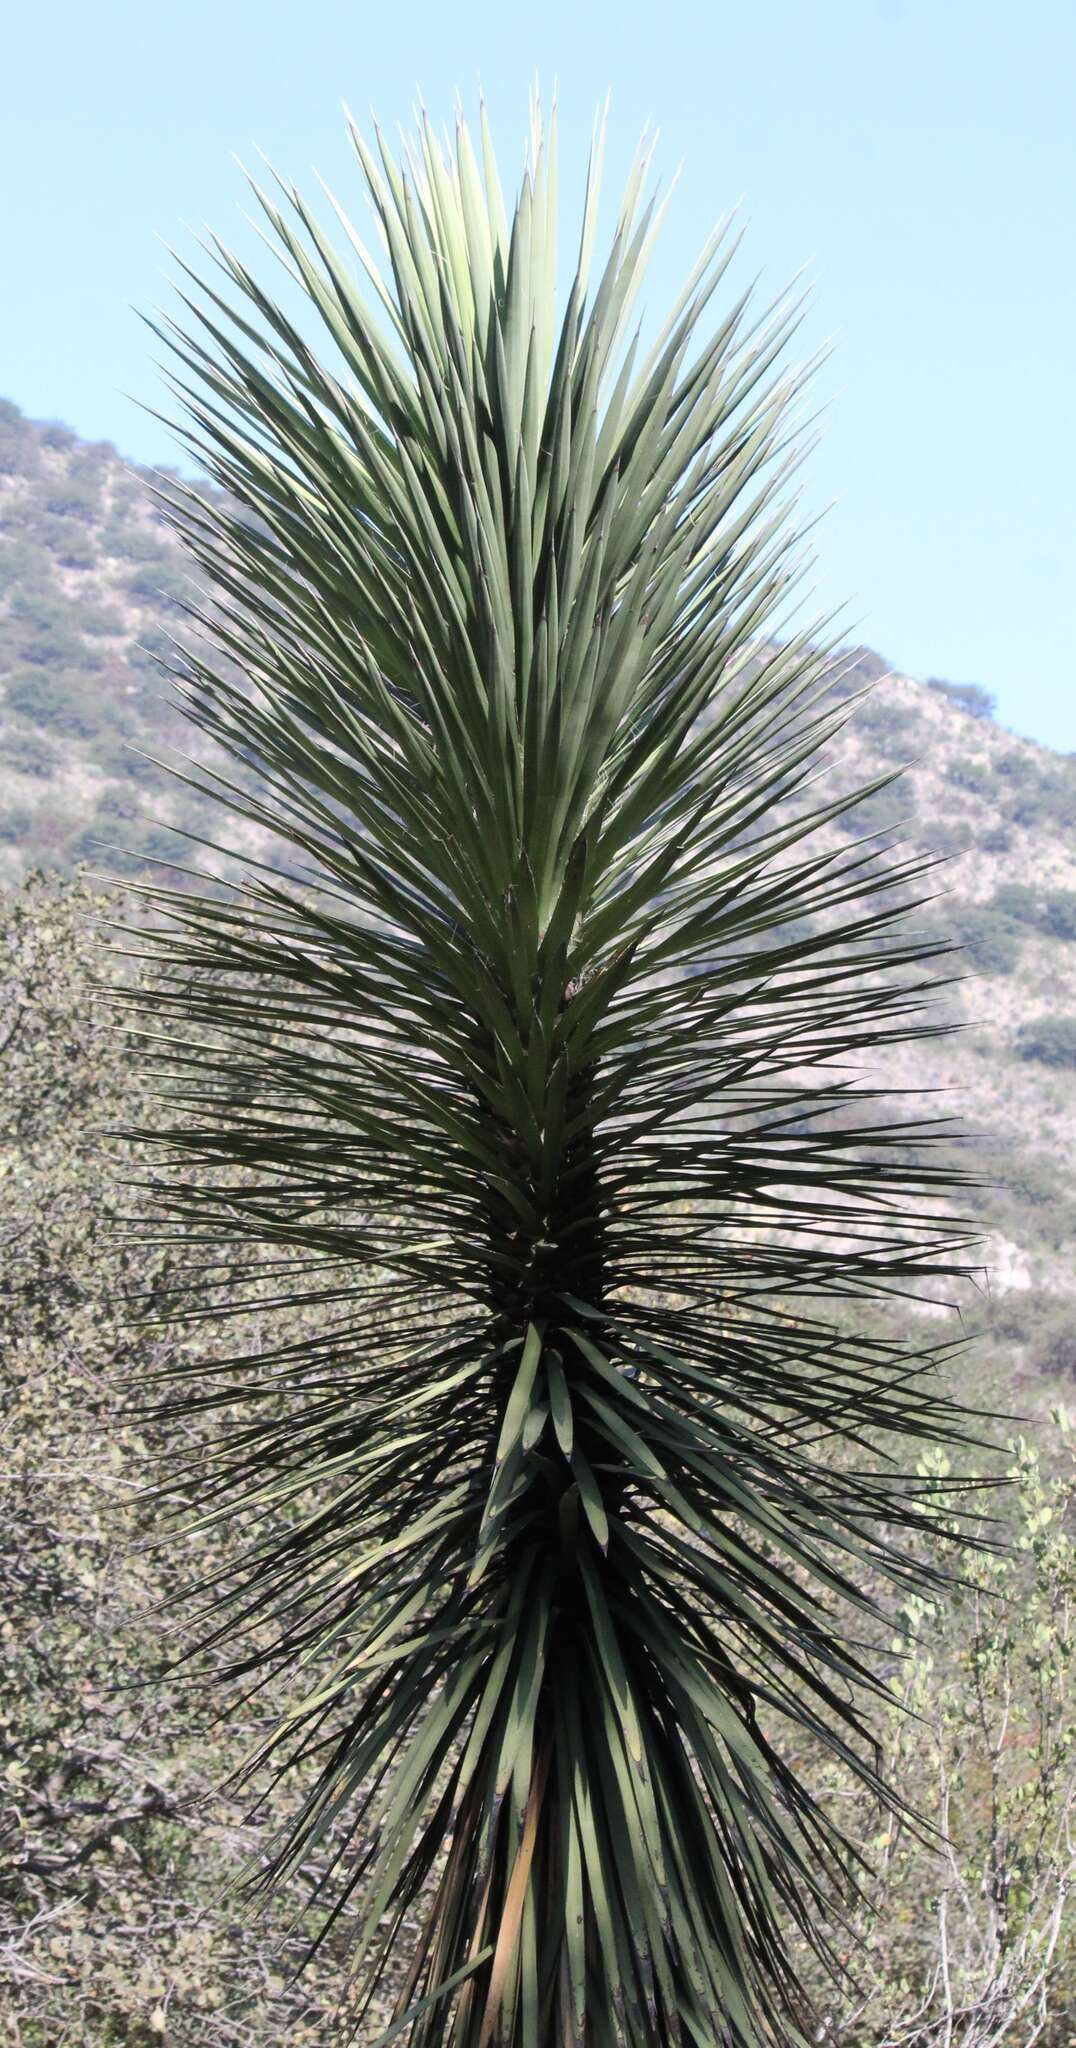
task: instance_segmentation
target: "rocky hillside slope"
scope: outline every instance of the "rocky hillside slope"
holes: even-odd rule
[[[877,655],[857,650],[849,683],[879,683],[847,727],[833,774],[857,783],[904,763],[909,773],[848,818],[849,829],[889,831],[947,857],[938,881],[945,898],[932,913],[962,940],[969,979],[950,999],[962,1031],[927,1054],[920,1048],[891,1064],[895,1085],[949,1089],[945,1105],[981,1135],[982,1169],[1000,1182],[983,1197],[990,1228],[987,1312],[1017,1380],[1026,1371],[1076,1374],[1076,1300],[1070,1268],[1076,1229],[1076,756],[1060,756],[997,727],[981,690],[890,675]],[[220,825],[210,805],[178,787],[143,756],[190,748],[190,738],[164,696],[154,658],[181,627],[186,570],[141,473],[129,468],[108,444],[85,444],[64,427],[31,422],[8,402],[0,405],[0,882],[12,887],[31,866],[68,871],[82,860],[114,871],[185,856],[169,825],[211,836]]]

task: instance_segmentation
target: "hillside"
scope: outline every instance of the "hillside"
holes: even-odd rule
[[[987,1313],[1014,1383],[1027,1373],[1057,1378],[1076,1371],[1076,1319],[1069,1258],[1076,1218],[1076,757],[1056,755],[995,725],[982,691],[890,675],[879,656],[858,649],[847,686],[879,682],[847,727],[832,774],[857,783],[909,762],[899,786],[881,792],[849,818],[849,828],[893,831],[948,858],[939,881],[945,902],[932,913],[962,940],[970,980],[949,999],[962,1032],[925,1055],[921,1047],[891,1064],[894,1086],[951,1090],[944,1107],[980,1135],[983,1172],[1005,1182],[983,1198],[992,1231],[987,1253],[993,1304]],[[148,488],[153,478],[126,465],[109,444],[86,444],[64,427],[30,422],[10,403],[0,405],[0,883],[15,885],[32,866],[69,872],[82,860],[121,874],[143,863],[187,857],[168,826],[211,835],[220,828],[211,806],[174,784],[141,755],[190,749],[190,736],[167,702],[154,659],[183,628],[182,599],[191,592],[185,566]]]

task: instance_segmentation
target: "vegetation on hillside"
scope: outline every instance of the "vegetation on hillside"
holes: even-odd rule
[[[348,1916],[298,1982],[293,1974],[311,1925],[302,1873],[290,1896],[259,1915],[228,1890],[250,1857],[263,1855],[290,1802],[263,1777],[245,1792],[221,1790],[286,1697],[274,1684],[243,1726],[220,1721],[203,1684],[163,1670],[183,1641],[183,1607],[160,1611],[198,1568],[238,1565],[243,1529],[206,1528],[181,1551],[161,1541],[158,1511],[147,1491],[160,1450],[161,1424],[131,1418],[130,1386],[194,1346],[146,1329],[144,1309],[170,1282],[163,1251],[130,1253],[116,1231],[117,1165],[102,1135],[145,1116],[147,1079],[139,1053],[100,1004],[101,936],[123,907],[78,882],[58,888],[34,879],[4,902],[0,937],[0,1407],[3,1419],[0,1572],[0,2042],[34,2048],[338,2048],[355,2001],[347,1976]],[[836,2048],[941,2048],[949,2007],[970,2006],[976,2020],[954,2021],[957,2048],[986,2048],[1016,2002],[1024,2009],[1001,2037],[1007,2048],[1068,2048],[1076,2022],[1076,1966],[1070,1836],[1076,1769],[1073,1757],[1073,1470],[1068,1439],[1046,1424],[1027,1433],[1017,1497],[995,1502],[1016,1542],[1008,1561],[982,1559],[965,1594],[906,1614],[911,1640],[891,1634],[890,1672],[923,1719],[887,1731],[910,1802],[936,1827],[946,1806],[953,1848],[945,1857],[863,1800],[853,1823],[890,1884],[838,1939],[854,1975],[841,1991],[814,1979],[822,2041]],[[268,1326],[248,1287],[235,1297],[227,1347],[254,1349]],[[985,1352],[984,1402],[1005,1400],[1005,1332]],[[357,2041],[364,2048],[388,2022],[396,1988],[390,1979]],[[202,1330],[196,1344],[208,1361],[225,1348],[223,1336]],[[832,1791],[824,1760],[810,1755],[803,1766]],[[227,1411],[201,1425],[209,1434],[232,1426]]]

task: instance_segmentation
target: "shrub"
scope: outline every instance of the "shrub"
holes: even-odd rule
[[[996,700],[992,694],[976,683],[956,684],[936,678],[928,678],[927,687],[943,695],[958,708],[976,718],[991,719],[996,708]]]
[[[163,627],[148,626],[142,630],[127,656],[127,665],[133,670],[152,673],[154,677],[161,679],[161,663],[174,660],[175,650],[172,638]]]
[[[0,475],[33,476],[40,467],[40,451],[32,425],[13,402],[0,400]]]
[[[22,659],[44,667],[71,665],[95,666],[99,664],[100,656],[84,645],[78,625],[79,610],[54,591],[47,587],[36,590],[17,592],[11,603],[10,628]]]
[[[988,796],[994,789],[994,779],[988,760],[981,756],[957,756],[945,766],[946,778],[960,788],[979,795]]]
[[[190,602],[193,592],[190,578],[178,565],[172,555],[166,555],[138,570],[126,583],[127,595],[137,602],[168,610],[177,609]]]
[[[997,912],[1020,923],[1033,924],[1037,921],[1038,907],[1038,897],[1033,889],[1022,883],[1005,883],[996,888],[991,901],[991,907]]]
[[[89,738],[101,728],[101,714],[99,706],[81,678],[50,674],[44,671],[24,670],[9,678],[6,688],[7,703],[12,710],[36,723],[76,737]]]
[[[1034,1368],[1048,1379],[1076,1379],[1076,1296],[1051,1299],[1038,1319],[1031,1335],[1030,1351]]]
[[[968,823],[962,819],[952,822],[932,815],[928,826],[923,828],[923,835],[933,853],[948,859],[957,858],[966,853],[974,842],[974,836]]]
[[[1041,919],[1042,930],[1050,936],[1068,941],[1076,940],[1076,890],[1063,889],[1048,892],[1044,898]]]
[[[54,517],[81,520],[92,520],[97,510],[100,493],[86,480],[69,476],[51,485],[46,495],[45,502],[47,512]]]
[[[888,786],[874,792],[863,800],[852,805],[835,821],[839,829],[853,837],[858,837],[886,833],[910,827],[914,799],[912,777],[903,774],[898,786]]]
[[[68,841],[66,851],[70,862],[89,861],[131,874],[140,868],[182,860],[184,842],[168,829],[141,815],[138,799],[131,793],[110,790],[101,800],[89,823]]]
[[[42,445],[50,450],[64,452],[77,446],[77,435],[62,422],[45,422],[39,429],[39,438]]]
[[[10,592],[24,593],[43,583],[42,566],[37,552],[28,540],[20,538],[5,538],[0,546],[0,597]]]
[[[915,716],[903,705],[874,690],[858,711],[857,724],[886,758],[902,758],[914,751],[917,727]]]
[[[1021,1027],[1017,1032],[1016,1047],[1021,1058],[1055,1067],[1068,1069],[1076,1066],[1076,1017],[1065,1015],[1047,1015]]]
[[[839,1922],[832,1928],[840,1946],[851,1947],[848,2007],[826,1998],[832,2018],[811,2039],[846,2048],[1067,2048],[1072,2042],[1076,1925],[1070,1907],[1076,1871],[1071,1822],[1076,1801],[1076,1749],[1072,1741],[1073,1604],[1076,1599],[1075,1480],[1070,1419],[1059,1408],[1043,1446],[1014,1441],[1005,1525],[987,1524],[981,1533],[992,1546],[967,1550],[948,1594],[943,1581],[955,1568],[944,1543],[945,1519],[938,1515],[935,1555],[941,1572],[936,1595],[905,1599],[891,1640],[894,1702],[889,1733],[911,1807],[929,1815],[936,1839],[872,1812],[864,1799],[848,1831],[886,1878],[866,1907],[853,1906],[854,1945]],[[918,1470],[927,1483],[944,1472],[938,1458],[925,1457]]]
[[[9,801],[0,808],[0,843],[17,843],[25,837],[32,823],[32,812],[29,806],[21,803]]]
[[[1061,832],[1076,821],[1076,782],[1067,771],[1067,766],[1036,760],[1031,753],[1013,749],[1000,757],[996,766],[998,799],[1014,823],[1030,828],[1043,827]]]
[[[147,759],[145,755],[117,742],[98,750],[95,757],[99,765],[108,773],[128,783],[149,783],[159,779],[161,772],[154,761]]]
[[[951,913],[951,919],[956,935],[970,962],[977,971],[988,974],[1007,974],[1015,967],[1021,951],[1024,935],[1012,919],[1000,914],[990,905],[965,905]]]
[[[97,553],[88,535],[76,521],[50,516],[41,522],[39,533],[41,541],[63,567],[79,569],[93,568],[97,560]]]
[[[5,764],[14,772],[38,778],[47,778],[53,773],[60,756],[60,750],[41,733],[16,730],[5,735],[3,749]]]
[[[107,637],[117,637],[124,634],[126,627],[122,614],[114,607],[88,604],[80,608],[80,621],[82,632],[96,636]]]
[[[127,515],[124,508],[117,511],[101,533],[101,546],[104,554],[137,563],[159,563],[163,569],[172,560],[161,546],[159,538],[146,523]]]

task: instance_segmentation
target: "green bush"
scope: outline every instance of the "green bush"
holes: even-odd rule
[[[140,604],[151,604],[159,609],[176,610],[189,603],[194,593],[189,576],[180,569],[169,554],[139,569],[127,580],[126,590],[129,597]]]
[[[105,555],[140,564],[158,563],[164,569],[170,566],[172,559],[150,527],[128,514],[126,508],[116,512],[101,533],[101,549]]]
[[[942,817],[931,815],[928,825],[923,826],[921,835],[931,852],[947,859],[955,859],[964,855],[974,842],[974,834],[966,820],[960,818],[951,822]]]
[[[945,766],[946,778],[958,787],[977,795],[986,796],[991,794],[995,786],[994,778],[988,760],[981,756],[957,756]]]
[[[936,678],[928,678],[927,687],[943,695],[959,709],[978,719],[991,719],[996,708],[996,700],[993,695],[981,686],[975,683],[955,684]]]
[[[127,664],[132,670],[147,671],[160,678],[162,661],[170,661],[174,656],[175,651],[171,635],[164,628],[149,626],[141,631],[138,641],[132,646],[127,656]]]
[[[40,522],[37,532],[42,543],[63,567],[79,569],[93,568],[97,560],[97,553],[88,535],[77,521],[59,517],[48,516]]]
[[[95,758],[99,766],[107,773],[115,776],[125,782],[143,784],[161,781],[162,772],[154,761],[147,758],[145,754],[117,742],[97,751]]]
[[[40,556],[30,541],[21,535],[17,537],[5,537],[0,545],[0,597],[12,592],[23,593],[44,586]]]
[[[1048,892],[1044,898],[1041,919],[1042,930],[1050,936],[1068,941],[1076,940],[1076,890],[1063,889]]]
[[[1039,761],[1031,754],[1013,748],[1001,756],[997,763],[996,799],[1012,821],[1027,828],[1043,828],[1056,833],[1063,833],[1076,826],[1076,775],[1068,761]]]
[[[1064,1069],[1076,1067],[1076,1017],[1067,1015],[1046,1015],[1019,1028],[1016,1039],[1017,1050],[1021,1058]]]
[[[74,883],[57,889],[36,878],[17,896],[0,896],[0,1135],[6,1172],[0,1179],[0,1397],[7,1431],[0,1479],[0,1792],[5,1840],[0,1863],[0,2039],[9,2048],[119,2048],[325,2048],[354,2037],[357,2003],[347,1988],[347,1923],[300,1987],[289,1981],[312,1929],[301,1879],[268,1921],[220,1903],[244,1845],[259,1852],[286,1815],[282,1797],[248,1823],[241,1797],[214,1793],[241,1756],[211,1719],[200,1690],[161,1670],[168,1658],[154,1604],[179,1586],[180,1555],[153,1546],[156,1509],[143,1494],[160,1427],[131,1428],[120,1380],[149,1374],[161,1361],[160,1342],[147,1324],[171,1286],[175,1255],[154,1247],[134,1261],[117,1241],[117,1164],[100,1131],[146,1116],[146,1064],[92,992],[103,965],[95,928],[118,906]],[[239,1562],[215,1530],[198,1546],[224,1568]],[[250,1348],[257,1342],[257,1311],[226,1327]],[[390,2025],[394,1990],[375,2003],[374,2033]],[[203,1829],[193,1850],[188,1814],[197,1804]]]
[[[38,430],[41,445],[53,451],[65,452],[77,446],[77,435],[69,428],[61,422],[54,421],[43,423]]]
[[[40,449],[31,422],[26,419],[18,406],[4,399],[0,404],[0,475],[15,475],[31,477],[40,469]]]
[[[883,788],[845,810],[835,822],[842,831],[855,838],[891,832],[900,829],[907,830],[910,825],[914,801],[912,778],[906,774],[900,778],[899,785]]]
[[[1046,1306],[1035,1327],[1031,1347],[1032,1362],[1037,1371],[1050,1380],[1076,1379],[1076,1297],[1054,1298]]]
[[[955,933],[971,965],[979,972],[989,974],[1008,974],[1016,966],[1023,944],[1023,932],[1011,918],[1001,914],[992,905],[965,905],[952,912],[951,919]]]
[[[842,697],[863,689],[867,685],[879,682],[891,674],[891,664],[872,650],[862,647],[843,650],[835,656],[831,665],[832,687],[836,695]]]
[[[12,772],[43,779],[52,775],[60,758],[60,749],[41,732],[13,730],[4,737],[3,750],[5,764]]]
[[[80,621],[82,632],[97,636],[119,637],[124,634],[126,628],[124,619],[119,610],[114,607],[88,604],[80,607]]]
[[[89,738],[99,731],[102,722],[100,706],[82,678],[29,669],[17,673],[8,679],[6,697],[9,708],[37,724],[74,737]]]
[[[1033,925],[1037,922],[1038,910],[1038,895],[1032,888],[1020,883],[1006,883],[995,889],[990,906],[997,912],[1020,923]]]
[[[1036,927],[1049,937],[1067,941],[1076,940],[1076,889],[1059,889],[1041,892],[1023,884],[1004,884],[995,891],[990,905],[994,911],[1023,925]]]
[[[82,521],[92,521],[96,514],[99,500],[99,492],[88,479],[71,477],[70,475],[50,485],[45,497],[45,506],[48,513],[57,518],[70,518]]]
[[[859,709],[856,722],[858,728],[866,734],[879,752],[887,759],[905,759],[916,750],[917,720],[908,708],[875,689]]]
[[[1009,850],[1012,844],[1012,833],[1008,824],[992,824],[978,839],[977,843],[982,851],[990,853],[1003,853]]]
[[[0,842],[11,844],[20,842],[29,831],[32,821],[32,812],[29,806],[21,803],[9,801],[0,808]]]
[[[71,665],[98,666],[102,657],[84,644],[80,629],[80,608],[46,586],[35,590],[19,589],[11,601],[8,631],[22,659],[44,667]]]
[[[138,798],[133,790],[110,790],[101,799],[89,823],[67,842],[66,853],[72,864],[87,861],[121,874],[130,874],[146,865],[164,864],[184,859],[183,841],[167,828],[142,815]]]

